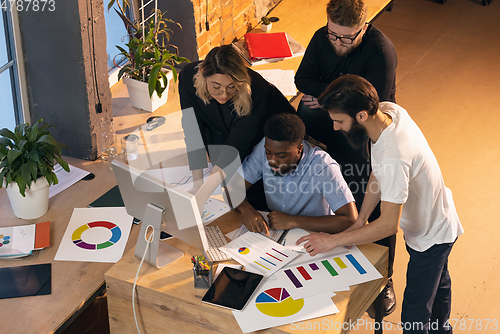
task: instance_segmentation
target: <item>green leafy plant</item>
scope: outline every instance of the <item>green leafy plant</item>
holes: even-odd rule
[[[164,13],[159,10],[156,13],[156,22],[153,15],[149,21],[144,24],[144,30],[138,22],[131,22],[125,14],[126,11],[130,6],[129,0],[123,0],[123,5],[117,0],[116,0],[119,10],[115,10],[124,23],[129,37],[129,41],[126,45],[128,50],[116,45],[119,50],[121,55],[128,59],[129,63],[121,68],[118,75],[119,81],[124,75],[136,80],[148,83],[148,90],[150,98],[155,90],[160,98],[167,87],[168,81],[164,68],[172,71],[174,82],[177,82],[177,72],[174,65],[190,61],[186,58],[178,55],[178,48],[174,45],[168,43],[172,30],[168,28],[167,23],[177,24],[182,29],[181,25],[170,19],[164,17]],[[115,0],[110,0],[108,4],[108,11],[114,5]]]
[[[42,119],[32,126],[27,123],[16,126],[13,132],[6,128],[0,129],[0,189],[5,181],[5,186],[14,181],[18,184],[20,192],[25,198],[25,189],[30,187],[32,182],[43,176],[47,179],[49,185],[58,183],[57,175],[53,172],[55,162],[59,163],[65,171],[69,172],[69,166],[61,157],[61,148],[66,146],[57,142],[55,138],[50,134],[48,130],[52,125],[47,123],[41,124]]]
[[[267,25],[271,24],[271,23],[270,19],[266,16],[262,17],[261,20],[262,24]]]

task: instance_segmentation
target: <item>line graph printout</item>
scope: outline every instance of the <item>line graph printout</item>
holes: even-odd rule
[[[342,248],[338,248],[326,253],[313,256],[303,255],[290,263],[274,275],[294,299],[302,298],[330,291],[337,291],[343,288],[377,279],[382,278],[380,274],[376,269],[358,248],[354,246],[350,249]]]
[[[258,233],[249,232],[244,234],[222,247],[220,249],[241,264],[245,266],[245,270],[264,275],[266,277],[271,275],[287,264],[300,254],[290,250]]]

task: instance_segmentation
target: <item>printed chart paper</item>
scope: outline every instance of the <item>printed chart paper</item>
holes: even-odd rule
[[[218,249],[229,255],[236,261],[245,266],[245,270],[263,275],[264,277],[268,277],[284,266],[299,255],[292,251],[258,233],[250,232],[244,234],[227,244]]]
[[[241,311],[233,311],[233,314],[243,332],[246,333],[277,326],[289,324],[327,315],[338,313],[338,309],[331,299],[334,293],[325,293],[301,299],[293,299],[285,288],[272,276],[263,283],[254,293],[244,309]]]
[[[193,188],[193,182],[192,173],[189,169],[189,166],[180,166],[176,167],[173,167],[157,169],[153,169],[144,171],[145,173],[165,182],[171,185],[179,188],[185,191],[188,191]],[[205,178],[209,176],[212,168],[211,164],[208,168],[203,169],[203,177]],[[222,190],[220,186],[212,194],[217,195],[222,194]]]
[[[131,229],[133,218],[126,211],[125,207],[115,207],[111,208],[75,208],[54,260],[70,261],[104,262],[115,263],[122,257]]]
[[[80,180],[90,173],[90,172],[81,169],[72,165],[68,165],[70,169],[70,172],[66,172],[58,163],[54,167],[54,172],[58,179],[58,184],[54,184],[49,187],[49,199],[62,191],[66,189]]]
[[[354,246],[350,249],[340,247],[326,253],[317,255],[312,257],[307,254],[302,256],[286,266],[275,275],[282,285],[294,299],[304,298],[329,291],[333,291],[345,288],[354,285],[381,278],[382,276],[357,247]]]
[[[0,258],[12,258],[24,256],[31,254],[34,248],[35,240],[35,230],[36,224],[28,225],[0,228]]]
[[[220,217],[231,210],[228,204],[213,198],[209,198],[205,204],[203,213],[201,217],[204,225],[207,225],[216,219]]]

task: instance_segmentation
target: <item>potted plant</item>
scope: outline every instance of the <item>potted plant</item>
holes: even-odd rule
[[[179,24],[165,17],[160,10],[141,26],[138,22],[132,22],[126,17],[125,12],[130,6],[128,0],[124,0],[122,5],[116,0],[119,10],[115,10],[125,24],[129,37],[129,41],[126,45],[128,50],[117,46],[123,56],[128,60],[127,64],[120,69],[118,76],[119,81],[123,76],[133,106],[142,109],[152,112],[167,101],[169,80],[173,78],[175,83],[177,79],[177,72],[174,65],[190,61],[186,58],[179,56],[177,47],[168,43],[172,30],[167,27],[167,23]],[[115,0],[111,0],[108,4],[108,10],[114,5]]]
[[[5,186],[15,215],[20,218],[27,219],[33,219],[44,215],[48,211],[49,185],[58,183],[57,175],[53,172],[55,162],[59,163],[64,170],[69,172],[69,166],[61,157],[61,149],[63,145],[57,142],[49,132],[50,124],[40,124],[44,120],[40,120],[32,126],[27,123],[16,126],[14,132],[4,128],[0,130],[0,187]]]
[[[272,22],[270,20],[267,16],[265,16],[261,18],[261,29],[263,32],[267,32],[271,30],[272,26]]]

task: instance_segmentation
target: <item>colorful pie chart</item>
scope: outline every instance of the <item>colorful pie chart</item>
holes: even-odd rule
[[[243,255],[245,255],[249,253],[250,251],[250,249],[246,247],[242,247],[238,249],[238,252]]]
[[[115,224],[111,222],[105,221],[95,221],[83,225],[78,228],[73,232],[72,236],[72,240],[75,245],[81,248],[88,250],[97,250],[106,248],[111,246],[117,243],[121,237],[121,231],[119,227]],[[98,227],[106,228],[110,230],[112,234],[109,240],[98,244],[94,244],[85,242],[82,238],[82,233],[92,228],[96,228]]]
[[[255,303],[258,310],[264,314],[273,317],[285,317],[293,315],[299,312],[303,308],[304,304],[304,300],[302,299],[296,300],[292,299],[288,293],[285,288],[273,288],[264,291],[257,296]]]

